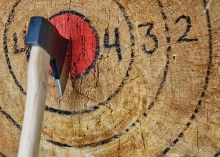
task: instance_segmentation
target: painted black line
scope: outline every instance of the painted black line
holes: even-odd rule
[[[161,13],[164,20],[168,19],[167,18],[167,17],[163,9],[163,4],[162,6],[161,0],[157,0],[158,4],[158,5],[160,8]],[[166,26],[166,28],[167,28],[167,27]],[[166,30],[167,32],[167,29]]]
[[[108,139],[93,143],[83,145],[86,147],[95,147],[99,145],[103,145],[108,143],[116,139],[120,138],[123,134],[124,133],[120,133],[120,134],[115,135],[110,138],[108,138]]]
[[[87,144],[84,146],[96,147],[94,146],[102,145],[106,144],[114,140],[115,139],[119,138],[124,134],[128,132],[129,132],[130,128],[135,127],[137,123],[140,123],[140,120],[138,119],[127,128],[122,132],[119,134],[112,136],[112,137],[105,140],[100,141],[95,143]],[[147,115],[146,113],[145,113],[142,114],[146,119]]]
[[[0,112],[4,115],[5,115],[7,119],[11,122],[20,130],[21,130],[21,126],[7,113],[3,110],[1,106],[0,107]]]
[[[8,53],[7,37],[8,27],[9,25],[12,21],[14,17],[15,7],[16,9],[17,5],[22,1],[20,0],[18,0],[14,5],[12,8],[11,13],[10,11],[6,24],[5,22],[5,26],[3,38],[3,45],[6,59],[7,63],[10,73],[11,74],[13,79],[14,79],[15,83],[20,90],[25,96],[26,94],[26,92],[21,85],[17,79],[15,75],[11,66],[11,65]]]
[[[154,105],[155,102],[160,94],[162,89],[164,86],[167,76],[169,68],[170,60],[170,54],[169,52],[171,49],[170,41],[169,30],[166,20],[167,20],[167,17],[164,11],[163,6],[161,2],[161,0],[157,0],[158,4],[159,8],[160,6],[160,11],[162,15],[162,17],[164,21],[165,25],[166,37],[167,41],[166,39],[168,45],[167,49],[166,58],[166,63],[165,65],[163,77],[158,89],[155,96],[154,101],[151,102],[148,107],[148,110],[151,110]]]
[[[67,144],[64,144],[50,140],[45,140],[57,146],[62,147],[73,147]]]
[[[209,43],[209,58],[207,70],[206,74],[205,81],[203,88],[203,89],[200,95],[200,99],[199,99],[195,109],[186,125],[185,125],[183,129],[175,140],[166,148],[157,156],[159,157],[163,156],[168,153],[171,148],[173,148],[180,139],[181,138],[183,137],[186,130],[188,129],[192,122],[195,118],[196,114],[198,113],[199,109],[201,106],[202,99],[205,97],[205,93],[208,87],[209,81],[209,77],[211,72],[212,58],[213,47],[212,44],[212,34],[210,18],[209,11],[207,7],[206,9],[207,3],[206,5],[206,0],[203,0],[204,8],[206,16],[208,31]],[[218,153],[217,154],[218,156]]]
[[[0,156],[3,157],[7,157],[7,156],[0,152]]]
[[[74,111],[62,110],[53,108],[46,106],[45,109],[47,111],[63,115],[71,115],[80,114],[89,113],[96,110],[100,108],[99,106],[93,106],[89,109],[85,109],[80,111]]]
[[[116,139],[120,138],[123,134],[124,133],[119,133],[121,134],[114,135],[111,137],[107,139],[92,143],[86,144],[79,146],[78,146],[79,148],[86,147],[95,147],[99,145],[103,145],[108,143]],[[57,146],[62,147],[70,147],[68,148],[73,147],[67,144],[63,144],[59,142],[57,142],[50,140],[46,140],[49,142]]]
[[[214,157],[219,157],[220,155],[220,150],[213,156]]]

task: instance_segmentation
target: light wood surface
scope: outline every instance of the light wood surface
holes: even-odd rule
[[[31,49],[31,53],[29,62],[28,67],[28,75],[27,80],[28,80],[26,101],[24,117],[20,142],[18,154],[18,157],[37,157],[38,155],[39,146],[42,126],[45,106],[47,90],[48,82],[48,67],[50,59],[50,57],[48,53],[40,47],[38,46],[33,46]]]
[[[23,42],[28,25],[31,16],[41,16],[48,18],[62,11],[74,11],[82,15],[89,20],[89,24],[95,31],[98,37],[99,45],[95,60],[85,75],[68,80],[64,96],[60,98],[54,78],[48,73],[48,89],[39,150],[39,157],[112,157],[140,157],[144,156],[151,157],[161,156],[170,157],[217,157],[220,153],[220,38],[220,0],[214,0],[97,0],[20,0],[0,0],[0,64],[0,152],[8,157],[13,157],[17,156],[22,124],[23,120],[27,87],[27,72],[28,64],[26,52],[21,50],[25,47]],[[76,33],[75,51],[79,44],[87,41],[84,35],[88,33],[85,26],[72,33]],[[116,42],[116,38],[119,33],[119,43]],[[77,21],[77,25],[81,25],[82,21]],[[120,51],[115,46],[120,44]],[[72,25],[75,30],[76,26],[73,21]],[[62,21],[57,26],[62,27]]]

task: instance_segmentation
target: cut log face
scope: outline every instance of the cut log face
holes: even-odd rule
[[[220,85],[219,81],[220,21],[220,4],[218,0],[187,0],[183,1],[169,0],[145,0],[135,1],[125,0],[113,1],[84,0],[68,1],[60,0],[52,1],[4,0],[0,2],[1,7],[0,32],[0,50],[1,73],[0,80],[0,156],[17,156],[19,142],[22,126],[26,96],[27,70],[28,60],[30,55],[30,48],[24,45],[30,18],[34,16],[43,16],[56,26],[60,33],[67,38],[71,38],[73,43],[69,79],[63,97],[60,98],[54,78],[49,74],[48,90],[39,152],[39,156],[174,156],[196,156],[203,157],[220,155],[220,95],[219,91]]]

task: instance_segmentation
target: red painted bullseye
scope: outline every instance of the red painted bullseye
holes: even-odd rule
[[[50,19],[50,21],[58,30],[60,34],[64,37],[68,39],[72,39],[72,58],[71,69],[68,76],[73,77],[83,73],[84,72],[90,67],[94,60],[96,55],[96,52],[98,45],[97,37],[94,31],[86,21],[81,17],[75,14],[67,13],[63,13],[65,14],[60,14],[55,16]]]

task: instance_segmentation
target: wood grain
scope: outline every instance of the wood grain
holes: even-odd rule
[[[48,67],[50,59],[50,55],[42,48],[38,46],[33,46],[32,45],[30,58],[28,66],[27,89],[27,93],[26,100],[24,118],[22,128],[22,132],[20,140],[19,148],[18,157],[37,157],[38,155],[39,146],[42,127],[44,112],[46,100],[47,91],[48,77]]]
[[[36,15],[48,18],[61,12],[71,10],[89,20],[89,25],[95,30],[98,37],[99,45],[95,60],[89,70],[80,76],[69,79],[63,98],[59,97],[55,81],[52,76],[48,74],[48,91],[39,152],[39,156],[164,156],[179,157],[192,156],[204,157],[211,156],[218,156],[220,152],[220,98],[219,91],[220,85],[219,76],[220,50],[219,46],[220,14],[219,0],[141,0],[137,1],[129,0],[121,0],[117,1],[109,0],[105,1],[91,0],[87,1],[83,0],[67,1],[60,0],[42,1],[0,1],[2,19],[0,21],[1,30],[0,47],[1,51],[0,56],[1,67],[0,86],[0,114],[1,118],[0,129],[0,152],[6,156],[16,156],[17,152],[24,110],[26,87],[28,49],[24,45],[23,41],[30,17]],[[118,34],[119,36],[121,59],[119,58],[116,40]],[[83,28],[80,36],[83,42]]]

